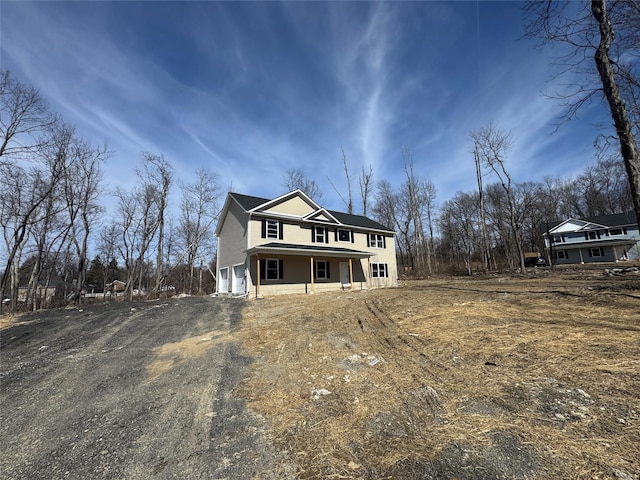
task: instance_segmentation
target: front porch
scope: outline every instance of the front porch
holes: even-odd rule
[[[249,252],[249,270],[248,289],[258,298],[265,295],[293,293],[304,293],[308,294],[339,289],[367,289],[371,287],[369,260],[372,254],[351,249],[274,243],[253,248]]]

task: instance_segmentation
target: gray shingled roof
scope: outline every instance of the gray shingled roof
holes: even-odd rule
[[[623,213],[599,216],[589,217],[581,219],[581,220],[606,226],[611,227],[628,225],[633,224],[637,224],[637,218],[635,212],[632,211]]]
[[[252,209],[269,201],[268,199],[250,196],[237,193],[230,193],[231,196],[236,199],[243,209],[247,211]]]
[[[329,211],[329,213],[335,217],[341,224],[357,227],[388,231],[394,231],[391,229],[384,226],[376,221],[361,215],[356,215],[334,211]],[[250,210],[270,201],[270,199],[256,197],[235,193],[230,193],[246,211]]]
[[[623,226],[626,225],[637,224],[637,218],[635,212],[632,211],[623,213],[589,217],[577,218],[579,220],[609,227]],[[549,222],[549,230],[553,229],[564,222],[566,220]],[[545,230],[546,232],[546,225],[544,225]]]
[[[332,247],[312,245],[292,244],[277,243],[273,242],[271,243],[257,246],[253,249],[272,249],[295,250],[301,250],[314,251],[324,253],[339,253],[352,254],[371,255],[370,253],[341,247]]]

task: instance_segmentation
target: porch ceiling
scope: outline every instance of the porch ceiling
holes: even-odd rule
[[[293,255],[315,256],[320,255],[349,258],[367,258],[374,255],[371,253],[345,248],[303,245],[279,243],[273,243],[256,246],[246,251],[249,255],[265,253],[266,254]]]
[[[553,243],[553,250],[566,250],[582,248],[601,247],[617,247],[622,246],[627,247],[631,247],[637,244],[639,240],[627,239],[622,239],[618,240],[610,239],[604,239],[598,240],[585,242],[567,243]]]

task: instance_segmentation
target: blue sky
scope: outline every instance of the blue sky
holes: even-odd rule
[[[523,40],[522,2],[284,2],[18,2],[0,1],[0,65],[21,80],[39,88],[43,96],[84,138],[95,144],[107,144],[114,153],[104,169],[109,188],[132,186],[134,168],[143,151],[164,155],[175,166],[177,182],[192,182],[195,170],[204,166],[219,175],[221,187],[250,195],[273,197],[284,194],[283,177],[288,168],[298,168],[321,185],[324,207],[345,209],[327,178],[344,190],[341,147],[345,151],[354,178],[363,166],[373,166],[374,181],[385,179],[398,186],[403,178],[401,147],[412,149],[416,174],[433,182],[440,203],[458,192],[477,188],[469,132],[492,123],[512,132],[514,143],[506,163],[516,182],[542,179],[545,175],[566,177],[579,173],[594,160],[593,140],[610,118],[601,101],[585,106],[579,118],[556,129],[563,106],[542,94],[562,90],[570,79],[551,80],[550,58],[559,51],[537,51],[532,40]]]

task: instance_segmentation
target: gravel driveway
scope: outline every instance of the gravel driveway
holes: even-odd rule
[[[26,316],[27,323],[0,330],[0,475],[7,479],[88,479],[103,478],[126,479],[168,478],[192,479],[253,478],[291,478],[293,470],[284,457],[272,447],[266,438],[264,420],[248,413],[242,399],[234,398],[230,392],[240,382],[251,359],[241,355],[240,343],[234,339],[243,300],[191,297],[133,304],[115,303],[54,310]]]

